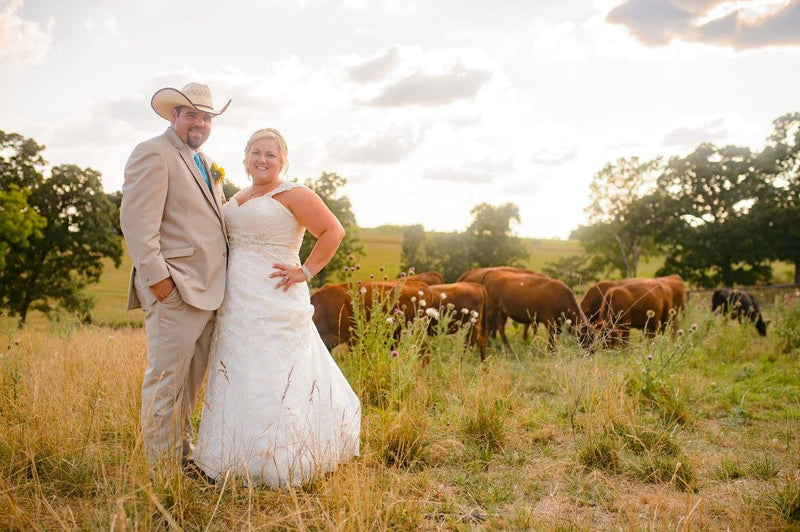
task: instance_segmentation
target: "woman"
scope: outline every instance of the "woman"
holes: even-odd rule
[[[288,151],[283,137],[275,129],[263,129],[253,133],[245,149],[244,165],[253,185],[240,191],[223,206],[230,244],[229,267],[224,301],[218,312],[209,365],[209,379],[194,461],[213,479],[230,472],[276,488],[294,486],[358,454],[361,409],[358,399],[328,352],[313,323],[307,281],[330,261],[345,234],[342,226],[318,196],[304,186],[279,179],[286,172]],[[304,265],[300,265],[298,254],[306,228],[319,239]]]

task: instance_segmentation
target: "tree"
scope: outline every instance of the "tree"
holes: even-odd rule
[[[519,238],[512,235],[511,224],[520,221],[519,208],[515,204],[507,203],[496,207],[486,203],[481,203],[470,211],[473,216],[473,220],[466,230],[469,247],[469,257],[475,266],[483,267],[505,265],[512,266],[517,265],[523,260],[527,258],[528,254]]]
[[[339,189],[347,183],[347,179],[332,172],[323,172],[316,181],[306,180],[305,185],[319,195],[323,201],[344,227],[346,234],[336,253],[327,266],[312,279],[311,284],[315,286],[320,286],[326,283],[330,278],[343,279],[343,267],[347,264],[349,256],[363,255],[363,248],[358,245],[357,239],[351,230],[356,227],[356,221],[349,198],[339,195]],[[300,256],[303,261],[308,257],[317,239],[306,231],[300,251]]]
[[[662,165],[660,157],[643,163],[637,156],[628,159],[622,158],[608,164],[596,173],[590,186],[592,202],[586,209],[590,223],[577,233],[584,248],[595,257],[594,265],[604,265],[607,271],[618,270],[622,277],[636,277],[639,261],[659,250],[654,236],[655,218],[649,202],[644,199],[654,188],[657,174]]]
[[[767,145],[758,157],[757,168],[763,176],[757,195],[759,199],[753,209],[757,234],[764,238],[770,258],[791,262],[794,266],[794,284],[800,284],[800,113],[790,113],[777,118],[773,123],[773,131],[767,140]]]
[[[100,174],[91,168],[82,169],[73,165],[61,165],[50,168],[49,177],[45,178],[46,164],[40,153],[44,148],[33,141],[16,134],[0,134],[0,152],[11,154],[0,159],[0,190],[11,190],[12,185],[29,192],[28,205],[47,222],[39,232],[34,232],[23,242],[8,244],[10,253],[14,258],[0,274],[0,306],[19,318],[20,326],[24,325],[30,309],[49,311],[52,304],[77,313],[83,321],[90,321],[93,301],[81,291],[89,284],[98,281],[103,267],[102,258],[111,258],[118,267],[121,261],[122,241],[116,230],[115,208],[102,189]]]
[[[675,221],[674,230],[660,235],[671,244],[663,266],[656,274],[677,273],[692,282],[707,287],[720,285],[749,284],[770,278],[771,270],[759,238],[751,229],[752,219],[748,215],[755,198],[759,179],[754,167],[754,158],[749,148],[733,146],[717,147],[711,144],[702,144],[686,157],[672,157],[658,181],[659,188],[664,194],[660,218]]]
[[[4,270],[7,254],[12,244],[26,246],[29,238],[41,235],[41,229],[46,225],[45,219],[35,212],[27,202],[30,195],[30,190],[21,190],[17,185],[11,184],[8,190],[0,190],[0,273]]]

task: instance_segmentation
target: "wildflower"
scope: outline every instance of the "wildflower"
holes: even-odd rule
[[[390,324],[394,323],[394,318],[392,317],[387,317],[386,319],[386,323]]]
[[[415,267],[413,266],[412,265],[409,269],[409,273],[414,273],[415,271]]]
[[[443,300],[447,298],[447,294],[443,292],[441,292],[439,297]]]
[[[361,294],[365,294],[367,290],[365,286],[364,288],[363,285],[359,290]]]
[[[391,355],[394,359],[395,358],[398,356],[398,351],[394,350],[391,351]]]
[[[416,296],[412,296],[411,298],[411,302],[413,303],[417,301],[417,300]]]
[[[477,319],[476,317],[472,317],[471,319],[470,317],[470,323],[474,324],[473,325],[477,323]]]
[[[466,308],[462,308],[461,311],[461,313],[465,315],[469,313],[469,310]]]
[[[351,254],[352,255],[348,255],[348,260],[349,262],[353,262],[355,261],[355,257]]]
[[[675,316],[677,313],[676,309],[672,308],[670,308],[668,312],[669,316]]]
[[[653,360],[653,355],[648,355],[647,358],[647,360]]]
[[[676,332],[677,336],[680,337],[684,335],[684,330],[682,329],[678,329]]]
[[[348,266],[344,266],[343,270],[345,271],[343,272],[349,272],[350,270]]]
[[[406,277],[406,273],[405,272],[401,272],[400,276],[401,278],[405,278]]]
[[[473,318],[477,318],[479,315],[479,313],[477,311],[473,310],[470,313],[470,314]]]
[[[431,318],[438,319],[439,317],[439,313],[436,309],[432,308],[429,308],[425,310],[426,315]]]
[[[422,299],[419,300],[419,305],[423,307],[427,305],[426,300]]]
[[[568,319],[565,320],[565,324],[568,326],[572,324],[572,320],[568,318]]]
[[[424,296],[424,292],[420,290],[419,292],[418,290],[418,294],[420,297]]]
[[[655,312],[651,309],[647,310],[646,314],[648,318],[652,318],[655,316]]]
[[[369,277],[369,279],[373,280],[374,278],[374,274],[370,274]]]
[[[360,264],[356,264],[354,267],[354,270],[360,270],[361,267]]]
[[[452,311],[454,309],[455,305],[452,303],[447,303],[446,307],[448,311]]]
[[[380,267],[379,265],[379,270],[380,272],[384,272],[385,271],[385,267],[381,265]]]
[[[689,332],[695,332],[698,328],[698,327],[697,323],[692,323],[689,329]]]
[[[389,279],[388,275],[384,275],[383,278],[384,281],[388,281]]]

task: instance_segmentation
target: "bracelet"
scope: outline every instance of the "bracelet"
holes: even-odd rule
[[[309,269],[304,265],[301,265],[300,268],[303,273],[305,276],[307,281],[312,279],[314,277],[311,273]]]

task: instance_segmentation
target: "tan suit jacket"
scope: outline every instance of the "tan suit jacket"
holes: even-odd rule
[[[168,128],[164,134],[141,143],[133,151],[126,165],[120,216],[121,226],[129,254],[133,262],[128,299],[128,309],[151,306],[157,300],[149,287],[171,275],[182,299],[189,305],[206,310],[216,310],[221,303],[224,293],[227,259],[227,236],[221,208],[223,197],[221,185],[213,185],[213,193],[209,190],[193,158],[194,152],[184,144],[172,129]],[[137,297],[135,278],[139,276],[140,290]],[[207,176],[211,177],[209,161],[205,159]]]

